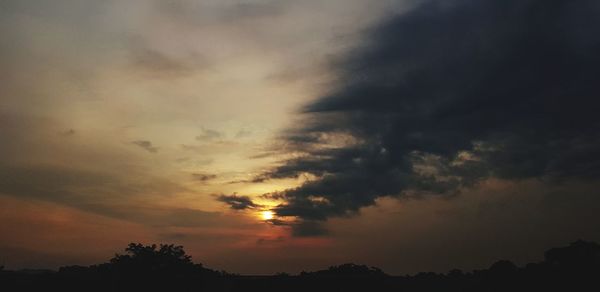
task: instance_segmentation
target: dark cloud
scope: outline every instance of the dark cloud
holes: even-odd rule
[[[156,153],[158,150],[158,148],[152,145],[152,142],[145,140],[139,140],[135,141],[132,141],[131,143],[138,146],[147,151],[152,153]]]
[[[572,1],[516,0],[448,0],[427,2],[410,12],[387,20],[369,32],[364,46],[351,52],[336,64],[340,82],[331,92],[305,107],[303,126],[289,130],[284,137],[285,151],[302,154],[265,173],[257,180],[285,178],[309,174],[315,178],[298,187],[276,193],[287,202],[275,208],[276,215],[297,217],[310,227],[332,216],[347,216],[355,213],[362,207],[374,204],[377,198],[385,196],[419,197],[425,194],[450,195],[490,177],[510,180],[537,179],[550,183],[573,179],[596,179],[600,174],[600,105],[597,96],[600,86],[596,79],[600,73],[600,3],[592,0]]]
[[[231,209],[238,210],[253,209],[261,207],[259,204],[254,203],[250,197],[246,196],[240,196],[236,194],[232,194],[234,195],[218,195],[217,198],[218,201],[225,203],[230,206]]]
[[[302,219],[304,220],[295,220],[291,221],[287,220],[282,220],[277,218],[273,218],[275,219],[266,220],[266,222],[275,226],[279,226],[283,227],[290,228],[292,236],[297,237],[316,237],[328,235],[329,231],[322,225],[320,221]]]
[[[206,182],[214,179],[217,178],[217,175],[213,174],[197,173],[193,173],[192,176],[195,180],[203,182]]]

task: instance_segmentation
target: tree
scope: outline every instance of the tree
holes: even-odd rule
[[[110,260],[111,263],[116,264],[133,261],[154,262],[160,262],[182,264],[191,264],[191,256],[185,254],[182,246],[176,246],[172,244],[167,245],[162,243],[158,249],[156,243],[148,246],[138,243],[130,243],[125,250],[128,254],[116,254],[114,258]]]
[[[138,243],[130,243],[125,250],[127,254],[117,254],[110,261],[109,266],[122,272],[143,273],[148,273],[157,272],[171,274],[175,274],[188,273],[193,271],[202,269],[201,265],[196,265],[191,261],[191,257],[185,253],[182,246],[178,246],[171,244],[162,244],[158,246],[155,244],[149,245],[145,245]]]
[[[204,269],[201,264],[194,264],[191,260],[191,256],[187,255],[182,246],[177,246],[172,244],[148,245],[144,245],[140,243],[130,243],[123,254],[115,254],[108,264],[99,265],[100,272],[109,277],[111,282],[117,287],[122,290],[157,290],[198,291],[204,278],[209,270]]]

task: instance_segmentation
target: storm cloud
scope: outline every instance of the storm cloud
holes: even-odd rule
[[[429,195],[454,195],[464,188],[490,178],[509,180],[538,179],[548,184],[571,180],[594,180],[600,175],[600,104],[598,100],[600,67],[600,4],[596,1],[494,0],[490,1],[453,0],[449,1],[427,1],[413,11],[389,18],[368,32],[365,42],[335,63],[339,82],[328,94],[307,105],[302,111],[303,125],[290,129],[283,136],[285,152],[296,153],[296,157],[261,175],[260,180],[299,177],[308,173],[312,178],[298,187],[267,195],[285,201],[274,209],[278,216],[294,217],[311,223],[354,214],[363,207],[375,204],[376,199],[387,196],[407,198]]]

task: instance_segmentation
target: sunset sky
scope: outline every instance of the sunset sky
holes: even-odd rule
[[[103,263],[131,242],[182,244],[195,261],[213,269],[246,274],[294,273],[350,262],[376,266],[391,274],[482,268],[501,258],[523,263],[541,259],[543,250],[581,239],[600,241],[600,100],[600,4],[593,0],[380,0],[155,0],[57,1],[1,0],[0,9],[0,264],[10,269],[45,268]]]

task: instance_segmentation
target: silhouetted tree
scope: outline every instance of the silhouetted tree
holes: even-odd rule
[[[553,248],[545,252],[545,262],[549,264],[553,267],[575,269],[587,269],[599,266],[600,264],[600,245],[594,242],[588,242],[581,240],[571,243],[568,247]]]
[[[149,245],[145,245],[138,243],[130,243],[125,250],[126,254],[116,254],[108,263],[97,266],[99,272],[108,277],[113,285],[123,290],[134,289],[132,290],[149,289],[164,289],[193,290],[197,291],[202,285],[207,274],[214,274],[215,272],[204,269],[201,264],[194,264],[191,260],[191,256],[187,255],[182,246],[178,246],[171,244]]]
[[[277,277],[288,277],[291,276],[287,273],[283,272],[279,272],[274,275]]]
[[[332,266],[325,270],[318,271],[314,272],[302,272],[301,275],[310,276],[316,275],[321,276],[386,276],[386,274],[380,269],[376,267],[369,267],[365,265],[359,265],[351,263],[348,263],[337,266]]]
[[[128,247],[125,250],[128,254],[117,254],[110,261],[111,264],[116,267],[132,268],[141,269],[145,271],[171,271],[189,268],[194,266],[191,260],[191,256],[187,255],[186,254],[182,246],[176,246],[172,244],[166,245],[165,243],[158,246],[154,244],[148,246],[138,243],[130,243]]]
[[[449,271],[447,275],[449,277],[457,279],[464,277],[465,275],[462,270],[458,269],[454,269],[450,271]]]
[[[600,245],[592,242],[578,241],[564,247],[551,249],[546,252],[544,261],[520,268],[510,261],[498,261],[486,269],[465,273],[459,270],[452,270],[446,274],[427,272],[409,276],[398,277],[386,275],[382,270],[364,265],[344,264],[313,272],[303,272],[298,276],[292,276],[285,273],[279,273],[274,276],[248,276],[212,271],[192,262],[181,246],[169,245],[145,245],[137,243],[128,244],[124,254],[117,254],[107,263],[88,267],[80,266],[63,267],[56,273],[36,270],[8,271],[0,271],[0,287],[19,287],[15,289],[2,289],[9,291],[186,291],[303,291],[424,291],[474,292],[488,291],[600,291]]]
[[[493,274],[502,275],[513,275],[517,272],[518,268],[515,264],[510,261],[505,260],[501,260],[491,265],[489,269],[489,273]]]

